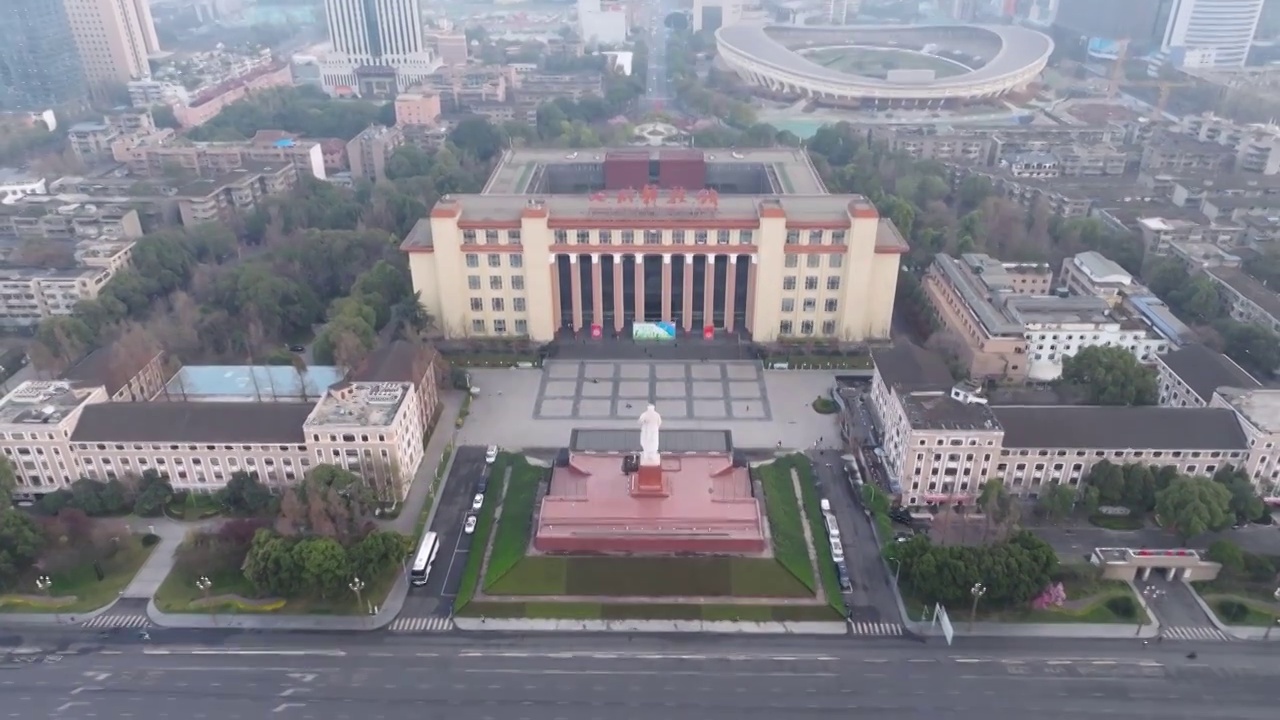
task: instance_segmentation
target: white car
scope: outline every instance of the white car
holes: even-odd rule
[[[832,538],[830,543],[833,561],[838,563],[844,561],[844,552],[842,544],[838,538]]]
[[[477,515],[470,514],[466,516],[463,529],[465,534],[469,535],[474,533],[477,523]]]
[[[495,462],[499,450],[497,445],[489,445],[486,451],[485,460],[486,464],[491,464]]]
[[[820,508],[822,512],[827,513],[831,511],[831,507],[829,499],[823,497],[820,501]]]
[[[471,508],[473,512],[474,511],[478,511],[482,508],[484,500],[484,495],[479,493],[474,496]]]

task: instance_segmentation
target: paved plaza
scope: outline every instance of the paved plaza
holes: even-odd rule
[[[634,419],[651,402],[665,419],[772,421],[760,364],[753,362],[725,362],[553,361],[545,367],[533,416],[542,419]]]
[[[637,418],[651,400],[664,419],[664,432],[684,429],[729,430],[737,448],[774,448],[779,441],[787,449],[809,449],[821,437],[825,446],[838,447],[837,416],[817,414],[810,405],[818,395],[827,395],[835,379],[831,371],[766,371],[754,361],[554,360],[541,369],[471,369],[472,383],[480,392],[472,401],[468,418],[458,437],[458,444],[484,445],[494,443],[511,448],[564,448],[574,429],[637,428]]]

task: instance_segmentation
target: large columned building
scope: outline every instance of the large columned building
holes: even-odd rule
[[[737,332],[761,342],[790,337],[858,341],[888,337],[900,255],[908,248],[894,226],[862,196],[828,194],[803,151],[788,149],[754,150],[641,150],[612,151],[514,150],[500,162],[482,194],[446,196],[416,225],[404,242],[416,291],[447,337],[526,336],[538,342],[565,335],[593,337],[626,336],[640,323],[662,324],[678,333]]]

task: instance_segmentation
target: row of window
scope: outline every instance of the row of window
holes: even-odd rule
[[[501,291],[504,287],[504,276],[498,275],[491,275],[489,278],[489,290]],[[481,275],[469,275],[467,279],[468,290],[481,290]],[[511,277],[511,289],[518,291],[524,290],[524,280],[523,276],[517,275]]]
[[[806,268],[818,268],[822,266],[824,257],[827,259],[827,266],[831,268],[842,268],[844,256],[839,254],[810,254],[806,256]],[[787,268],[798,268],[800,255],[795,253],[787,253],[784,257],[784,266]]]
[[[505,312],[505,299],[501,297],[491,298],[491,310],[494,312]],[[522,297],[517,297],[512,299],[512,309],[516,312],[526,312],[526,300]],[[470,308],[472,312],[484,312],[483,298],[473,297],[470,300]]]
[[[802,312],[814,312],[817,306],[817,302],[815,298],[804,298],[802,301]],[[781,302],[781,310],[785,313],[791,313],[795,311],[795,300],[791,298],[784,298]],[[824,312],[837,312],[838,302],[835,298],[830,298],[825,300],[823,304]]]
[[[779,334],[783,336],[791,336],[795,334],[795,326],[792,320],[781,320],[779,327]],[[824,336],[834,336],[836,332],[836,322],[833,320],[826,320],[821,323],[821,334]],[[804,320],[799,323],[800,331],[800,335],[805,336],[809,336],[814,334],[815,323],[811,320]]]
[[[492,322],[492,334],[499,335],[504,335],[508,333],[508,325],[506,319],[494,319]],[[488,334],[487,325],[485,319],[472,319],[472,333],[480,335]],[[518,336],[523,336],[528,334],[527,320],[523,319],[515,319],[513,323],[514,330],[514,334]]]
[[[498,268],[502,267],[502,259],[503,255],[498,253],[488,253],[486,256],[486,263],[489,268]],[[511,268],[523,268],[523,256],[518,253],[507,253],[508,263]],[[480,262],[479,255],[475,253],[467,253],[464,257],[466,268],[476,268],[480,267]]]
[[[667,231],[654,229],[641,231],[642,245],[662,245],[664,236],[669,233],[671,245],[685,245],[691,239],[693,245],[707,245],[712,237],[709,230],[695,230],[691,232],[681,229]],[[574,244],[592,244],[592,234],[595,233],[596,245],[613,245],[614,231],[608,230],[584,230],[573,231]],[[715,245],[729,245],[733,239],[733,231],[724,229],[714,231]],[[622,230],[618,232],[619,245],[636,245],[637,233],[632,230]],[[747,229],[737,231],[737,245],[752,245],[754,241],[754,231]],[[570,231],[558,228],[554,233],[554,242],[558,245],[570,244]]]
[[[804,290],[817,290],[819,287],[819,276],[810,275],[804,277]],[[797,276],[792,275],[783,277],[783,291],[794,291],[797,286]],[[826,278],[826,289],[830,291],[837,291],[840,287],[840,276],[833,275]]]

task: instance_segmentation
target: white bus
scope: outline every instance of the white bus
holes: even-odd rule
[[[414,560],[410,576],[412,584],[418,586],[426,585],[439,549],[439,539],[436,532],[428,531],[424,535]]]

